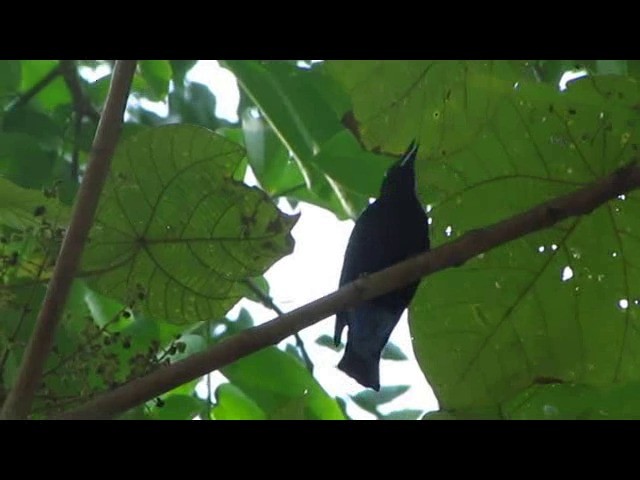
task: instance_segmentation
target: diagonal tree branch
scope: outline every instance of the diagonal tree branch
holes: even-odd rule
[[[46,75],[27,91],[20,95],[10,107],[11,110],[16,109],[26,104],[34,97],[47,87],[51,83],[63,72],[60,64],[58,64],[49,71]]]
[[[447,268],[461,265],[472,258],[508,242],[553,225],[570,217],[585,215],[612,199],[640,187],[640,167],[632,163],[597,181],[574,192],[539,205],[527,211],[495,224],[471,231],[456,240],[351,283],[337,291],[266,323],[246,330],[215,345],[206,351],[191,356],[97,397],[78,408],[57,417],[65,419],[110,418],[168,391],[182,384],[225,366],[240,358],[273,344],[339,311],[411,283],[425,276]]]
[[[26,417],[31,407],[35,393],[40,382],[44,364],[52,346],[57,325],[79,263],[82,252],[97,208],[99,198],[108,173],[111,160],[120,133],[123,116],[131,83],[136,66],[136,61],[117,61],[113,75],[103,114],[98,125],[87,169],[75,201],[71,221],[63,242],[59,256],[31,337],[25,351],[16,380],[3,406],[0,418],[9,419]]]

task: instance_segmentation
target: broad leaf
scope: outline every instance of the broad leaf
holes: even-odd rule
[[[332,80],[314,71],[302,70],[287,62],[228,61],[224,64],[234,72],[242,88],[260,110],[284,145],[291,151],[300,169],[307,187],[314,193],[324,200],[338,205],[342,212],[336,212],[340,217],[348,216],[355,217],[367,202],[360,195],[345,188],[338,178],[331,178],[329,171],[316,161],[316,156],[321,149],[323,144],[344,129],[339,112],[346,109],[344,93],[336,103],[340,90],[331,85]],[[322,92],[332,91],[337,95],[329,96]]]
[[[294,242],[289,233],[297,218],[280,213],[263,192],[240,183],[231,178],[243,156],[242,150],[234,143],[205,129],[191,126],[167,126],[148,130],[124,140],[114,158],[110,176],[105,188],[83,260],[83,276],[89,279],[98,291],[127,303],[134,301],[151,317],[178,323],[192,323],[202,320],[219,318],[247,292],[243,279],[260,275],[278,259],[292,251]]]
[[[420,189],[426,202],[432,205],[431,241],[437,246],[472,229],[491,224],[604,176],[637,156],[640,92],[635,78],[603,76],[574,81],[566,92],[560,92],[556,85],[535,83],[522,76],[521,64],[514,62],[424,62],[337,62],[326,66],[350,90],[363,143],[389,151],[400,151],[410,138],[417,137],[421,145],[418,166]],[[568,220],[552,228],[504,245],[461,266],[425,279],[412,306],[410,322],[416,355],[443,408],[454,410],[496,406],[528,386],[538,377],[558,378],[565,382],[601,385],[640,379],[640,341],[638,337],[640,268],[634,260],[640,256],[640,237],[634,231],[640,198],[636,192],[580,218]]]
[[[252,400],[239,389],[232,384],[223,384],[217,388],[215,396],[216,398],[216,403],[212,410],[212,418],[219,420],[263,420],[267,419],[266,413]]]
[[[506,418],[515,419],[640,419],[640,382],[635,382],[604,387],[597,387],[569,384],[558,384],[534,385],[504,404],[503,411]]]
[[[237,361],[221,370],[224,376],[238,389],[261,409],[269,418],[310,419],[343,419],[344,416],[336,400],[330,397],[311,374],[296,357],[275,347],[268,347]],[[242,309],[237,320],[227,323],[227,335],[231,335],[251,326],[253,322],[247,311]]]
[[[172,70],[169,61],[165,60],[140,60],[139,66],[142,76],[148,84],[153,94],[151,97],[156,100],[161,100],[165,98],[168,93]]]

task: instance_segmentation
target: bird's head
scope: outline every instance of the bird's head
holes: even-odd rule
[[[394,197],[403,196],[407,194],[415,195],[415,188],[416,184],[415,173],[415,161],[418,148],[418,145],[414,139],[399,161],[389,168],[386,174],[381,187],[380,197]]]

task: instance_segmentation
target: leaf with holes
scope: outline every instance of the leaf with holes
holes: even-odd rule
[[[238,145],[204,128],[176,124],[147,130],[124,140],[114,157],[111,172],[100,202],[97,216],[82,263],[82,275],[90,280],[96,290],[131,305],[142,307],[153,319],[188,324],[202,320],[219,318],[248,292],[244,279],[263,274],[275,261],[292,251],[294,242],[289,232],[299,217],[282,214],[261,190],[249,187],[231,178],[245,153]]]
[[[417,137],[421,144],[417,176],[424,199],[430,206],[432,245],[437,246],[476,228],[494,223],[600,178],[637,157],[640,92],[635,79],[623,76],[600,76],[573,81],[563,93],[554,85],[529,81],[515,62],[469,62],[401,62],[337,63],[326,67],[350,89],[362,142],[388,150],[401,150],[409,138]],[[640,238],[636,226],[640,213],[640,195],[635,192],[601,207],[588,216],[569,219],[553,227],[494,249],[460,267],[439,273],[424,280],[412,305],[410,323],[416,356],[445,410],[493,408],[541,378],[556,378],[564,382],[603,385],[640,379],[639,306],[640,265],[634,260],[640,257]]]

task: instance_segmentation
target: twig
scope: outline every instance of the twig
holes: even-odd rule
[[[74,114],[74,143],[71,162],[71,178],[77,181],[79,166],[79,140],[82,128],[82,123],[84,116],[88,117],[97,122],[100,118],[99,114],[93,107],[90,102],[81,85],[75,61],[71,60],[62,60],[60,63],[61,72],[66,85],[72,97]]]
[[[284,312],[274,303],[272,298],[260,289],[258,285],[256,285],[254,281],[250,279],[246,279],[244,282],[259,298],[264,305],[275,312],[280,316],[284,315]],[[313,374],[314,366],[307,352],[303,341],[297,331],[294,335],[297,347],[305,363],[305,365],[311,374]]]
[[[17,98],[17,99],[9,108],[12,110],[20,107],[26,104],[52,82],[62,73],[62,69],[60,63],[51,70],[39,81],[28,90]]]
[[[86,116],[97,122],[100,120],[100,114],[95,110],[83,89],[79,79],[76,62],[72,60],[62,60],[60,63],[61,72],[66,85],[70,92],[72,97],[75,113],[81,118]]]
[[[16,380],[3,406],[0,418],[6,419],[26,417],[31,407],[35,393],[40,382],[45,361],[51,350],[57,325],[79,263],[85,242],[91,227],[102,189],[108,174],[111,159],[117,143],[130,87],[137,61],[117,61],[111,81],[109,92],[106,99],[104,111],[97,128],[87,169],[75,201],[71,221],[58,258],[33,332],[25,351]]]
[[[230,364],[243,357],[280,341],[296,332],[340,311],[350,308],[366,300],[400,288],[416,281],[422,277],[444,269],[464,264],[467,260],[508,242],[553,225],[570,217],[587,214],[607,201],[640,187],[640,168],[633,163],[616,171],[612,174],[574,192],[542,204],[494,225],[471,231],[453,241],[388,268],[355,281],[335,292],[266,323],[243,331],[222,341],[208,349],[94,398],[78,408],[57,417],[63,419],[110,418],[187,382]]]
[[[211,416],[213,400],[212,397],[212,390],[211,373],[206,375],[207,391],[207,401],[206,416],[206,420],[212,420]],[[211,341],[211,320],[207,320],[207,332],[206,341],[208,347]]]
[[[74,142],[71,161],[71,177],[74,182],[78,182],[79,163],[79,159],[80,145],[79,141],[81,133],[82,127],[82,115],[75,113],[74,116]]]

